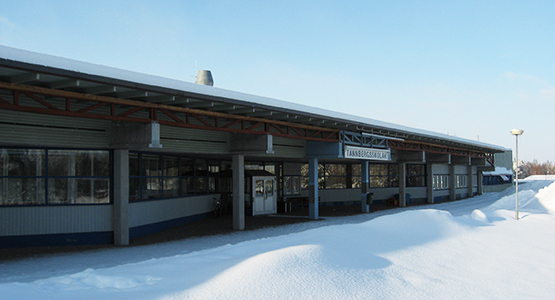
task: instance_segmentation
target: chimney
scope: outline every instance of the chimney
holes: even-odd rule
[[[195,83],[204,85],[213,86],[213,80],[211,72],[208,70],[200,70],[197,75]]]

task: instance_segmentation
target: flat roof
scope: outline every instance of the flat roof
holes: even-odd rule
[[[61,89],[94,94],[112,94],[116,97],[183,107],[187,107],[247,116],[251,116],[334,129],[367,133],[411,141],[489,152],[506,152],[506,148],[486,143],[400,125],[368,118],[280,100],[182,81],[130,71],[49,55],[2,46],[0,46],[0,80],[13,83],[44,86],[54,89]]]

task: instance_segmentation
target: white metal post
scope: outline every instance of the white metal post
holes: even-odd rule
[[[519,164],[518,149],[518,137],[523,134],[523,130],[519,129],[513,129],[512,131],[511,129],[511,134],[515,135],[516,139],[516,159],[515,176],[516,196],[516,202],[515,219],[517,220],[519,219],[518,206],[518,179]]]
[[[520,135],[515,135],[516,139],[516,169],[515,173],[516,185],[516,204],[515,219],[517,220],[519,219],[519,215],[518,211],[519,203],[518,195],[519,191],[519,184],[518,179],[519,165],[518,146],[518,136]]]

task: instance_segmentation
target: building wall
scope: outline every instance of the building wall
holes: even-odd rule
[[[50,147],[94,148],[108,148],[109,145],[108,132],[111,126],[111,121],[55,116],[39,114],[32,114],[14,111],[0,110],[0,132],[2,132],[2,144],[7,145]]]
[[[112,231],[112,205],[69,205],[67,206],[42,206],[34,207],[30,206],[12,207],[3,207],[0,211],[0,218],[2,226],[0,226],[0,236],[32,235],[49,234],[76,233]]]
[[[129,206],[129,226],[134,227],[146,225],[154,223],[164,222],[170,220],[212,212],[214,208],[214,197],[219,197],[216,195],[204,195],[200,196],[195,196],[180,198],[161,200],[147,201],[132,203]]]
[[[320,189],[318,193],[321,205],[342,204],[356,202],[360,203],[361,199],[361,189]],[[390,198],[394,198],[399,192],[398,188],[370,188],[369,192],[374,194],[373,199],[378,203],[383,202]],[[406,193],[410,194],[410,198],[417,202],[425,202],[427,187],[406,187]],[[301,195],[308,197],[308,190],[303,190]]]

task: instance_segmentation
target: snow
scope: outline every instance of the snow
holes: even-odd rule
[[[487,172],[483,172],[483,175],[493,175],[491,176],[498,175],[513,175],[513,170],[508,169],[504,167],[496,166],[494,171]]]
[[[171,89],[187,91],[195,93],[224,98],[242,102],[246,105],[258,105],[294,111],[303,115],[310,114],[332,119],[358,123],[373,127],[379,127],[430,138],[437,138],[449,141],[482,147],[504,152],[509,149],[486,143],[435,132],[408,127],[365,117],[351,115],[343,113],[281,100],[242,93],[219,88],[171,79],[115,68],[49,55],[8,47],[0,45],[0,59],[4,59],[71,71],[84,74],[105,77],[153,86],[157,86]]]
[[[555,248],[555,182],[538,180],[524,183],[519,186],[520,221],[514,219],[515,194],[514,187],[499,193],[490,193],[470,199],[432,205],[411,207],[347,217],[332,217],[319,221],[224,235],[197,238],[149,246],[109,249],[70,254],[62,254],[2,262],[0,266],[0,294],[3,299],[311,299],[551,299],[555,293],[555,286],[550,283],[555,276],[555,257],[552,253]]]

